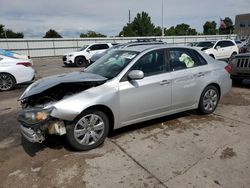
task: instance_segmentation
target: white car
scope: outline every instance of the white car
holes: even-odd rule
[[[203,41],[198,43],[196,47],[197,48],[203,51],[207,54],[216,59],[228,59],[238,54],[239,54],[239,49],[236,43],[232,40],[226,39],[227,40],[209,41]]]
[[[30,59],[22,59],[0,55],[0,91],[6,91],[10,90],[15,87],[16,83],[17,84],[28,82],[34,79],[35,75],[35,70],[32,68],[33,64],[32,60]]]
[[[0,50],[0,55],[3,55],[9,57],[21,59],[29,59],[31,62],[30,56],[25,55],[17,53],[12,51],[1,49]]]
[[[94,43],[96,44],[86,45],[84,46],[79,50],[78,51],[65,54],[64,54],[63,58],[63,62],[66,66],[71,65],[73,65],[79,67],[86,67],[89,65],[89,61],[91,57],[95,54],[104,52],[104,51],[113,46],[111,43]]]

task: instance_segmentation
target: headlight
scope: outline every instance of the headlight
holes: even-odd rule
[[[18,121],[20,122],[24,122],[26,124],[30,125],[34,124],[47,120],[50,116],[50,114],[53,108],[45,109],[34,109],[36,108],[32,109],[24,110],[23,113],[21,113],[18,117]]]

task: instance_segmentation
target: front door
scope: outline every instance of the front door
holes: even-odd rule
[[[171,78],[170,74],[167,70],[165,51],[164,49],[152,51],[146,54],[139,59],[130,70],[140,70],[144,72],[144,78],[140,80],[134,80],[130,81],[126,79],[120,82],[119,86],[120,100],[120,118],[123,126],[145,120],[151,119],[165,113],[171,109]]]

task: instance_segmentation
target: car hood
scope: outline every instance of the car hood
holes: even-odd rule
[[[52,76],[41,79],[35,82],[29,86],[21,96],[18,100],[22,100],[29,97],[34,95],[39,94],[49,89],[59,85],[62,84],[73,84],[75,83],[93,85],[93,86],[102,84],[106,82],[107,80],[108,79],[104,77],[96,74],[87,73],[83,72],[71,72],[73,73],[69,73]]]

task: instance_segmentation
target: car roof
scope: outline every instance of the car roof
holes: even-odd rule
[[[141,52],[148,50],[160,49],[171,48],[179,48],[192,49],[196,50],[195,48],[186,46],[177,46],[166,44],[162,45],[142,45],[127,47],[126,47],[121,50],[127,50]]]

